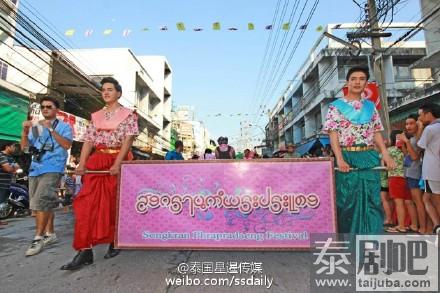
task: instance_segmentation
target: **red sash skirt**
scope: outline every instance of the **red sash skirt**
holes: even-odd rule
[[[76,250],[86,249],[98,244],[109,243],[114,242],[116,210],[117,180],[117,176],[113,176],[108,174],[87,174],[82,177],[83,185],[81,190],[76,197],[73,203],[75,222],[73,248]],[[96,150],[89,158],[86,164],[86,170],[109,170],[119,153],[104,153]]]

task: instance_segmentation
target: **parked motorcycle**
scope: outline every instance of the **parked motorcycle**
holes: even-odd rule
[[[13,179],[10,186],[10,194],[8,200],[4,203],[0,204],[0,219],[3,219],[14,216],[17,217],[22,217],[27,216],[31,214],[29,207],[29,193],[27,185],[28,177],[24,176],[23,172],[20,168],[14,175]]]

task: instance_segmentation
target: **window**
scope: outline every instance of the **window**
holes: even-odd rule
[[[0,61],[0,79],[5,80],[6,80],[7,76],[8,65]]]
[[[301,135],[300,140],[304,139],[305,137],[305,123],[303,119],[300,123]]]
[[[316,113],[314,119],[315,117],[315,127],[317,131],[320,131],[322,127],[322,120],[321,113],[320,111]]]
[[[368,64],[366,59],[356,59],[358,60],[353,60],[347,63],[347,60],[339,60],[338,69],[338,79],[341,80],[346,80],[346,76],[351,67],[363,67],[368,68]],[[372,73],[373,72],[370,72],[370,76]]]
[[[407,66],[394,66],[394,70],[395,78],[398,79],[409,79],[412,77],[410,68]]]

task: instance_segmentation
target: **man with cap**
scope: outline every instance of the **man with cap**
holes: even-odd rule
[[[295,151],[295,145],[291,143],[287,145],[287,151],[284,155],[283,158],[299,158],[301,157],[299,153]]]

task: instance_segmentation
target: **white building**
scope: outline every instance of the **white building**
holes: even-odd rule
[[[19,141],[21,136],[22,122],[27,119],[29,99],[34,96],[22,87],[9,82],[9,79],[14,76],[16,70],[13,67],[17,64],[12,62],[13,58],[12,54],[14,41],[15,29],[15,21],[13,17],[18,10],[18,0],[5,0],[0,2],[0,90],[0,140]]]
[[[104,49],[81,49],[69,50],[69,53],[73,55],[75,64],[85,73],[89,76],[96,79],[97,83],[102,77],[111,76],[118,80],[122,87],[123,93],[120,102],[122,105],[130,108],[136,108],[140,117],[139,126],[143,130],[134,146],[141,146],[146,143],[153,146],[153,153],[163,156],[169,148],[169,144],[171,127],[170,123],[171,109],[171,86],[172,76],[171,69],[165,57],[159,56],[137,56],[128,48],[106,48]]]
[[[256,144],[254,143],[255,141],[252,134],[253,132],[253,126],[250,122],[250,121],[245,120],[247,121],[241,121],[240,124],[240,135],[237,142],[236,151],[241,152],[242,152],[246,149],[248,149],[252,150]]]
[[[201,121],[196,121],[194,107],[190,106],[178,106],[173,109],[172,114],[172,127],[176,130],[177,134],[177,138],[183,142],[184,147],[183,154],[186,159],[190,158],[195,154],[200,156],[204,154],[206,148],[210,148],[210,139],[209,132]]]
[[[51,57],[51,52],[33,50],[14,45],[15,29],[16,23],[14,15],[18,13],[18,8],[19,4],[18,0],[6,0],[0,2],[0,58],[5,61],[0,60],[0,79],[4,80],[35,94],[43,94],[47,93],[47,86],[49,82],[49,78]],[[15,68],[26,69],[25,73],[29,75],[27,76]]]
[[[207,148],[209,148],[210,144],[210,137],[209,132],[202,122],[200,121],[192,121],[191,123],[193,126],[194,134],[195,148],[194,153],[202,157],[204,153]]]
[[[6,80],[11,83],[21,87],[32,93],[36,96],[49,94],[48,87],[50,83],[51,67],[51,51],[43,51],[31,49],[19,46],[13,46],[13,49],[7,48],[7,57],[16,68],[12,67],[9,68],[7,78]]]
[[[128,48],[76,49],[61,52],[62,56],[67,56],[70,60],[58,59],[58,52],[35,52],[45,57],[52,65],[43,71],[46,65],[44,61],[32,54],[25,48],[15,47],[17,52],[26,53],[27,60],[23,60],[20,54],[16,53],[13,57],[23,71],[27,73],[36,72],[40,82],[47,84],[51,90],[47,94],[61,97],[66,104],[65,110],[74,114],[80,109],[85,111],[89,108],[99,106],[100,99],[99,94],[99,83],[102,78],[110,76],[118,80],[122,87],[123,92],[119,102],[124,106],[137,110],[139,117],[139,127],[141,132],[134,144],[138,148],[146,148],[151,152],[159,156],[164,156],[170,145],[171,126],[172,74],[171,68],[164,56],[137,56]],[[40,85],[36,82],[20,72],[15,72],[10,81],[23,87],[32,92],[45,94]]]
[[[10,56],[11,48],[15,42],[11,36],[15,35],[15,21],[11,16],[18,10],[17,6],[18,6],[17,0],[7,0],[6,2],[0,1],[0,56],[4,61],[0,60],[0,79],[7,80],[7,76],[9,75],[10,67],[6,62],[10,62]]]
[[[437,11],[429,20],[425,22],[423,31],[424,33],[426,45],[426,56],[418,60],[409,67],[413,70],[424,68],[431,68],[431,75],[425,81],[423,85],[410,92],[403,98],[396,101],[390,105],[390,114],[394,117],[399,117],[402,119],[406,117],[410,114],[416,113],[421,105],[425,103],[435,103],[440,104],[440,51],[439,47],[440,41],[440,12],[436,10],[440,8],[440,1],[436,0],[420,0],[421,14],[423,18],[427,17],[435,11]],[[401,128],[403,128],[403,123],[401,123]]]

